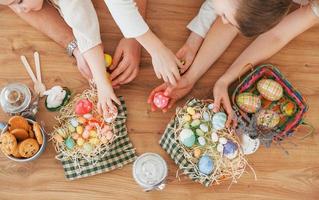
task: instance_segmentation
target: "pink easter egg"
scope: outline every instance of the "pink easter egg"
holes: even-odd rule
[[[87,99],[82,99],[78,101],[75,106],[75,113],[78,115],[83,115],[88,113],[92,111],[93,106],[92,102]]]
[[[88,139],[90,135],[90,132],[86,130],[85,130],[82,135],[82,136],[84,139]]]
[[[170,99],[169,97],[165,96],[163,92],[158,92],[156,93],[155,94],[153,100],[153,104],[154,102],[155,106],[161,109],[165,109],[163,108],[167,107],[168,104]]]

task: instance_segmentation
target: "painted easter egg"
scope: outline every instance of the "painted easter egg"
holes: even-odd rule
[[[197,138],[198,142],[201,146],[204,146],[206,143],[206,141],[204,137],[201,136]]]
[[[73,127],[77,127],[79,124],[76,118],[72,118],[70,119],[70,123]]]
[[[117,117],[118,113],[118,110],[116,106],[112,106],[114,107],[109,108],[107,113],[106,111],[103,116],[104,121],[107,123],[111,123],[115,121]]]
[[[217,146],[217,151],[221,153],[223,152],[223,148],[224,148],[223,144],[219,143]]]
[[[186,112],[187,110],[187,113],[191,115],[195,115],[196,113],[195,109],[191,107],[187,107]]]
[[[75,144],[75,142],[73,138],[72,137],[68,137],[65,141],[65,144],[68,149],[72,150],[74,148]]]
[[[201,150],[198,148],[194,149],[194,152],[193,153],[195,158],[199,158],[201,154]]]
[[[225,126],[227,120],[227,116],[226,114],[222,112],[219,112],[215,114],[212,118],[212,123],[213,129],[218,130],[220,130],[226,127]]]
[[[220,139],[219,138],[216,132],[214,132],[211,134],[211,138],[212,142],[216,142]]]
[[[245,92],[240,94],[236,97],[236,102],[239,108],[244,111],[248,113],[253,113],[257,112],[260,108],[261,106],[261,102],[260,98],[256,95],[252,93]]]
[[[213,105],[212,103],[208,105],[208,109],[213,110],[214,108],[214,103]]]
[[[209,113],[205,111],[205,113],[204,111],[202,115],[204,116],[202,116],[205,121],[210,121],[210,117]]]
[[[83,126],[78,126],[76,127],[76,131],[78,134],[82,134],[84,130]]]
[[[205,133],[200,129],[196,129],[195,133],[196,131],[196,135],[200,136],[204,136]]]
[[[223,145],[227,143],[227,139],[223,137],[219,138],[219,143],[223,144]]]
[[[69,132],[75,132],[76,130],[70,123],[68,127]]]
[[[191,124],[192,127],[198,127],[201,123],[202,122],[198,119],[194,120],[193,120]]]
[[[82,133],[82,137],[85,139],[88,139],[90,135],[90,131],[86,130]]]
[[[208,132],[209,129],[207,125],[205,124],[200,124],[200,128],[203,132],[207,133],[205,132]]]
[[[225,156],[226,157],[229,159],[233,159],[237,156],[238,152],[238,148],[237,144],[236,144],[230,140],[228,140],[226,144],[223,145],[223,153]]]
[[[275,112],[271,110],[260,110],[256,115],[257,122],[257,126],[259,126],[263,128],[270,129],[274,128],[275,127],[279,124],[280,120],[280,116]]]
[[[78,117],[77,119],[78,123],[83,124],[87,121],[84,117]]]
[[[92,102],[87,99],[82,99],[78,101],[75,106],[75,113],[78,115],[83,115],[88,113],[92,111],[93,107],[93,106]]]
[[[201,114],[199,113],[195,113],[192,117],[193,120],[200,119],[201,118]]]
[[[214,168],[214,163],[212,159],[209,156],[205,155],[201,157],[198,164],[199,170],[202,173],[206,175],[210,175],[213,172]]]
[[[153,100],[154,105],[160,109],[162,109],[166,108],[169,102],[170,98],[166,96],[165,96],[163,92],[159,92],[155,93]]]
[[[83,138],[78,138],[77,140],[77,144],[78,146],[82,146],[84,143],[85,142]]]
[[[257,89],[262,96],[266,99],[270,101],[276,101],[283,97],[283,87],[277,82],[271,79],[261,79],[257,84]]]
[[[192,120],[190,119],[192,119],[190,115],[187,114],[183,116],[183,120],[184,122],[188,122]]]
[[[106,63],[106,67],[110,67],[112,64],[112,56],[108,54],[104,54],[104,58]]]
[[[288,101],[281,105],[281,112],[286,116],[292,116],[296,111],[296,105],[292,102]]]
[[[93,148],[91,144],[90,143],[86,143],[82,145],[84,146],[82,148],[85,154],[90,154],[92,152]]]
[[[99,143],[99,139],[95,138],[91,138],[90,140],[89,138],[89,143],[93,145],[97,145]]]
[[[195,136],[192,130],[190,129],[183,129],[180,134],[179,137],[180,142],[187,147],[192,147],[194,145],[195,141]]]

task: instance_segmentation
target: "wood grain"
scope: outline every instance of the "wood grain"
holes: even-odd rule
[[[298,145],[295,147],[286,142],[284,144],[290,153],[287,157],[280,149],[275,147],[268,149],[260,148],[257,153],[247,157],[257,173],[258,181],[254,180],[252,174],[245,174],[240,181],[228,190],[228,184],[219,185],[212,188],[206,188],[190,181],[186,177],[182,177],[180,182],[175,177],[177,168],[167,154],[157,145],[161,135],[174,111],[165,114],[159,113],[151,113],[146,101],[148,95],[152,88],[161,83],[156,78],[153,72],[149,55],[143,50],[140,74],[131,84],[124,86],[117,91],[117,95],[124,95],[127,103],[129,114],[127,125],[129,130],[130,137],[139,154],[146,152],[155,152],[161,154],[169,164],[169,172],[167,188],[162,192],[155,191],[145,194],[133,180],[130,165],[123,167],[123,169],[71,182],[65,179],[61,164],[54,159],[55,153],[51,143],[39,160],[26,164],[20,164],[9,161],[1,154],[0,159],[0,199],[133,199],[163,199],[167,200],[188,199],[196,200],[213,199],[299,199],[319,199],[319,161],[318,157],[319,147],[318,136],[301,141],[296,137],[289,140]],[[43,79],[48,87],[58,84],[70,87],[72,91],[79,92],[88,86],[77,70],[74,61],[67,57],[63,49],[43,35],[26,24],[7,8],[0,7],[0,88],[10,82],[23,82],[32,87],[31,82],[18,59],[21,54],[31,57],[34,50],[40,51],[43,69]],[[319,27],[314,27],[295,39],[277,54],[265,62],[276,64],[296,88],[299,88],[310,106],[306,119],[318,129],[319,113]],[[147,20],[152,28],[168,47],[175,51],[182,45],[189,33],[184,27],[195,14],[203,1],[183,0],[149,0],[147,16]],[[218,78],[241,52],[251,41],[239,36],[219,60],[202,78],[188,97],[193,96],[200,98],[212,97],[212,87]],[[122,36],[102,1],[94,0],[100,20],[103,41],[107,52],[112,53]],[[54,123],[54,114],[46,112],[42,101],[38,118],[45,122],[47,130],[51,130]],[[7,120],[8,116],[1,112],[0,117],[1,121]],[[301,135],[306,129],[300,129],[297,136]],[[179,102],[179,106],[185,102],[186,98]]]

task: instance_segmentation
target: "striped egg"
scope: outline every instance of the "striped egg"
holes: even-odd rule
[[[236,97],[236,102],[239,108],[244,111],[248,113],[255,113],[259,110],[261,106],[261,102],[260,98],[256,95],[252,93],[245,92],[240,94]]]
[[[283,94],[283,87],[277,82],[271,79],[261,79],[257,84],[257,89],[262,96],[266,99],[270,101],[277,101],[282,98]]]

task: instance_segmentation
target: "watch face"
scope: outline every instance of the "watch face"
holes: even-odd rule
[[[247,155],[255,153],[258,149],[260,145],[260,141],[257,137],[257,139],[251,139],[248,135],[244,134],[242,134],[240,138],[241,139],[241,143],[242,149],[244,154]]]

